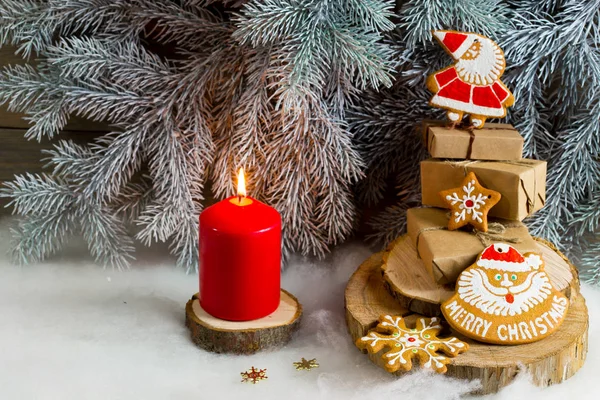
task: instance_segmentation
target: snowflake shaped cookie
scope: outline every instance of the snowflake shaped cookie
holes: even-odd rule
[[[408,371],[412,369],[412,360],[416,357],[420,362],[421,366],[443,374],[448,370],[446,366],[450,361],[448,357],[454,357],[468,350],[468,344],[454,337],[441,339],[436,336],[442,328],[438,318],[432,318],[418,317],[415,329],[407,328],[404,319],[399,316],[383,315],[379,320],[379,324],[365,336],[357,340],[356,345],[361,349],[366,350],[373,355],[385,348],[389,349],[381,356],[385,362],[385,369],[391,373],[401,370]]]
[[[447,190],[440,192],[440,195],[451,211],[451,215],[448,226],[448,230],[455,230],[468,224],[481,231],[487,232],[488,228],[487,217],[489,210],[500,201],[501,194],[495,191],[487,189],[480,185],[475,174],[471,171],[465,178],[461,187]]]
[[[245,382],[255,384],[262,380],[266,380],[268,378],[266,375],[266,369],[257,369],[253,366],[252,365],[251,369],[241,373],[242,378],[241,382]]]

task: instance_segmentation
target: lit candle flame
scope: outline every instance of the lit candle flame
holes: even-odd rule
[[[238,173],[237,190],[237,194],[239,202],[241,203],[243,198],[245,198],[247,194],[246,192],[246,188],[244,171],[243,167],[241,168],[240,168]]]

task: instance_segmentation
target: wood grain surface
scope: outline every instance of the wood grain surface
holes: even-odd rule
[[[469,342],[470,350],[452,359],[448,367],[447,376],[480,381],[481,386],[477,393],[482,394],[494,393],[511,382],[518,373],[523,369],[529,372],[533,383],[541,387],[557,384],[574,375],[584,364],[588,347],[588,313],[583,296],[577,295],[572,301],[564,323],[553,335],[541,341],[529,344],[513,346],[490,345],[474,341],[454,332],[446,331],[464,341]],[[416,314],[412,314],[393,297],[384,287],[381,269],[384,253],[376,253],[362,264],[349,280],[345,294],[347,324],[352,339],[356,341],[376,325],[379,317],[386,314],[405,316],[409,323],[416,318]],[[381,354],[369,354],[370,359],[377,365],[383,368]],[[397,371],[396,375],[403,374]]]
[[[186,305],[186,325],[190,331],[192,340],[197,346],[209,351],[219,353],[250,354],[266,349],[284,346],[291,338],[293,333],[299,328],[302,312],[302,307],[295,297],[286,291],[282,289],[280,305],[277,310],[268,316],[254,321],[235,322],[222,320],[214,317],[203,310],[196,294]]]
[[[433,280],[422,261],[418,256],[415,248],[408,235],[404,235],[391,244],[388,250],[382,256],[382,269],[385,285],[389,292],[399,303],[413,312],[428,316],[441,316],[440,304],[452,296],[454,292],[452,285],[440,285]],[[579,280],[576,268],[551,244],[536,238],[539,249],[546,264],[545,268],[554,286],[572,301],[579,292]]]

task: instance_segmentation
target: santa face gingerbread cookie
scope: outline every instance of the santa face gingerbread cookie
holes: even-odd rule
[[[452,327],[466,336],[482,342],[498,344],[520,344],[538,341],[552,334],[561,324],[567,313],[569,301],[562,293],[555,289],[544,269],[544,264],[541,256],[535,253],[528,253],[523,256],[509,244],[497,243],[487,247],[481,254],[476,262],[461,273],[456,284],[456,292],[451,298],[442,304],[442,313]]]
[[[479,129],[483,127],[487,118],[501,118],[506,116],[506,108],[514,104],[514,98],[512,94],[500,79],[506,67],[504,54],[500,47],[490,39],[477,33],[467,33],[452,31],[434,31],[433,35],[449,54],[456,60],[454,64],[429,76],[427,82],[427,87],[435,94],[429,102],[433,106],[448,110],[447,116],[453,125],[459,124],[466,113],[470,115],[471,127]]]

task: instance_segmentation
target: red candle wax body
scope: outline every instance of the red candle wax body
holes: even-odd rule
[[[211,315],[220,319],[235,321],[244,321],[257,319],[267,316],[276,310],[280,301],[281,217],[275,209],[247,196],[240,201],[237,197],[231,197],[205,209],[200,216],[200,302],[203,309]]]

